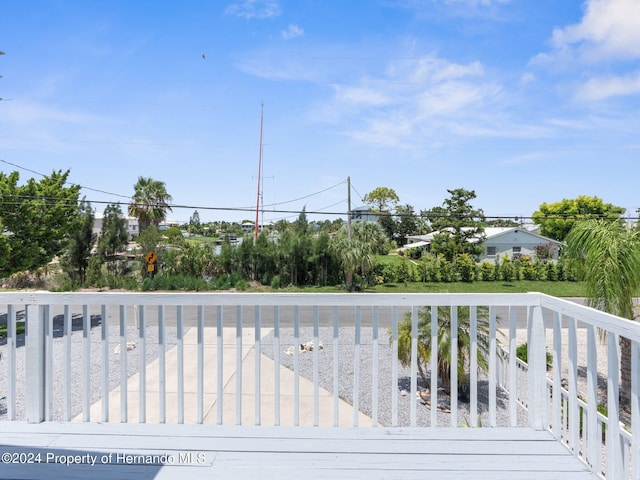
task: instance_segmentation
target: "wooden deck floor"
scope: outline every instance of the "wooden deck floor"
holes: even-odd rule
[[[188,425],[65,423],[50,422],[35,425],[18,422],[2,422],[0,426],[0,479],[23,479],[130,479],[216,478],[221,479],[414,479],[533,480],[537,479],[592,480],[597,478],[548,433],[525,428],[505,429],[341,428],[273,427],[221,427],[205,425]],[[63,463],[71,460],[77,463],[71,465]]]

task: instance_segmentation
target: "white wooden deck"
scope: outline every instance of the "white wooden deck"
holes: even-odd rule
[[[173,479],[177,478],[262,479],[446,479],[501,480],[535,479],[590,480],[597,479],[548,432],[524,428],[354,428],[234,426],[46,422],[39,424],[3,421],[0,425],[0,479],[81,479],[89,478],[112,479]],[[69,465],[59,462],[72,457],[79,464]]]

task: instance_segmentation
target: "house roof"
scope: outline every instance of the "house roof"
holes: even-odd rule
[[[528,235],[537,237],[546,243],[550,242],[559,245],[561,242],[543,236],[533,232],[526,228],[518,226],[513,227],[488,227],[484,229],[484,241],[501,236],[515,230],[519,230]],[[405,237],[409,240],[413,240],[416,242],[406,245],[411,248],[418,245],[415,243],[426,242],[425,244],[429,244],[437,234],[441,233],[443,231],[436,231],[425,235],[413,235]],[[470,227],[463,227],[463,231],[473,229]],[[452,231],[452,229],[446,229],[444,230]],[[474,241],[478,241],[477,237]]]

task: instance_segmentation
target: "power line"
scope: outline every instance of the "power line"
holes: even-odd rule
[[[290,200],[264,205],[265,208],[270,207],[291,203],[309,198],[313,196],[318,195],[332,189],[344,184],[347,181],[343,181],[339,183],[330,187],[328,187],[320,191],[301,197]]]
[[[101,193],[118,197],[125,198],[131,198],[131,197],[110,192],[99,189],[88,187],[73,183],[70,183],[70,185],[79,187],[86,190],[92,191],[97,193]],[[7,164],[12,166],[44,177],[49,176],[42,173],[19,165],[5,160],[0,158],[0,162]]]

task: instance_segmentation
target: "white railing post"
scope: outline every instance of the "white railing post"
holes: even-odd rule
[[[27,321],[26,352],[26,409],[27,421],[30,423],[42,423],[45,419],[45,405],[46,401],[45,394],[45,319],[43,306],[39,305],[26,305],[26,312]]]
[[[544,321],[541,306],[534,306],[529,309],[528,334],[528,399],[529,425],[536,430],[544,430],[546,421],[546,341]]]

